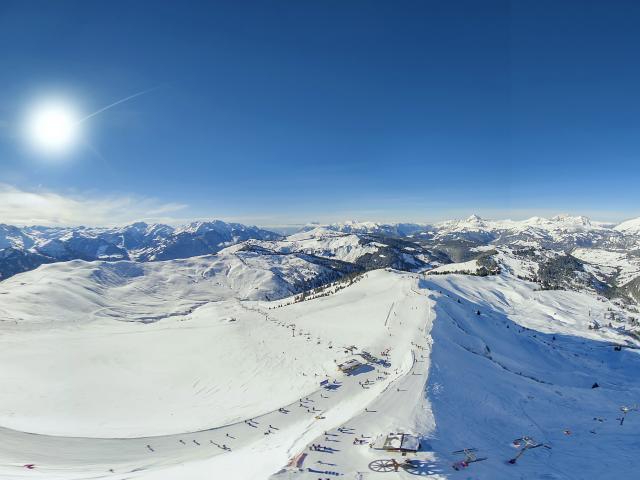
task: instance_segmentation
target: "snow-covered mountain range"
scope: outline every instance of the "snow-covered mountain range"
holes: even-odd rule
[[[370,222],[350,222],[329,224],[326,228],[340,232],[391,235],[443,241],[460,241],[469,242],[525,245],[580,246],[592,246],[603,244],[626,246],[633,244],[640,248],[639,240],[640,230],[640,219],[631,220],[618,225],[610,223],[596,222],[582,216],[557,215],[551,218],[533,217],[523,221],[503,220],[487,220],[475,215],[461,220],[452,220],[434,224],[385,224]]]
[[[256,227],[219,221],[195,222],[178,227],[160,224],[136,223],[119,228],[23,227],[0,225],[0,280],[18,273],[31,270],[43,264],[74,260],[147,262],[188,258],[216,253],[235,244],[241,250],[268,256],[292,256],[331,270],[337,275],[388,267],[408,271],[424,271],[441,268],[433,273],[470,270],[468,262],[478,261],[478,270],[471,268],[472,273],[490,274],[505,268],[522,278],[538,282],[544,288],[586,289],[605,295],[638,302],[640,285],[640,218],[617,224],[595,222],[585,217],[560,215],[550,218],[535,217],[521,221],[484,219],[472,214],[469,218],[432,224],[405,223],[393,224],[354,221],[324,225],[310,224],[294,234],[285,236]]]
[[[124,260],[147,261],[177,259],[215,253],[228,246],[251,239],[274,240],[280,238],[278,234],[251,226],[214,220],[209,222],[195,222],[176,228],[162,224],[137,223],[117,228],[92,228],[78,227],[72,228],[40,227],[36,226],[23,228],[0,224],[0,279],[34,268],[42,264],[76,259],[88,261],[99,260],[113,261]]]

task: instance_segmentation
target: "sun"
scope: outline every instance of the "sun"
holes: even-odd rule
[[[58,155],[69,153],[79,142],[81,130],[81,117],[71,102],[60,99],[48,99],[37,102],[28,110],[25,121],[24,135],[28,144],[39,153],[49,155]]]

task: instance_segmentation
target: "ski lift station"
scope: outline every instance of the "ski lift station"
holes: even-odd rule
[[[364,351],[363,352],[359,354],[361,355],[363,359],[367,361],[367,362],[376,363],[380,360],[368,352]]]
[[[363,365],[362,363],[355,359],[351,359],[339,364],[338,365],[338,369],[344,373],[348,374],[351,373]]]
[[[420,447],[420,441],[418,437],[412,434],[400,433],[390,433],[387,435],[382,435],[377,438],[373,444],[373,448],[388,451],[407,453],[405,452],[412,452],[414,453],[418,451]]]

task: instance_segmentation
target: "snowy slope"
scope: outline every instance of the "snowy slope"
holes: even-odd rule
[[[31,247],[34,242],[32,238],[17,227],[0,223],[0,249],[11,248],[15,248],[26,249]]]
[[[430,274],[457,273],[475,274],[480,267],[476,260],[470,260],[472,261],[447,264],[433,269],[428,272]]]
[[[640,342],[626,332],[628,312],[602,298],[578,292],[539,291],[534,283],[519,280],[507,272],[485,278],[454,274],[425,277],[380,269],[331,294],[299,302],[263,300],[265,292],[287,291],[287,279],[307,268],[285,255],[264,256],[233,247],[215,256],[146,264],[71,262],[46,266],[1,283],[2,329],[0,344],[0,479],[41,478],[49,480],[136,478],[150,480],[260,479],[375,478],[471,478],[478,479],[545,478],[550,479],[631,478],[637,465],[640,413],[630,412],[622,426],[616,420],[621,405],[633,405],[640,397]],[[404,457],[367,446],[377,438],[394,430],[420,435],[422,447],[411,469],[388,474],[373,472],[368,466],[375,460]],[[528,451],[514,466],[504,462],[516,454],[511,441],[526,434],[552,447]],[[487,460],[472,464],[464,474],[450,468],[458,458],[451,451],[475,446]],[[351,375],[338,372],[337,365],[366,351],[378,358]],[[285,467],[289,459],[306,452],[302,471]],[[588,329],[594,319],[610,328]],[[310,444],[320,444],[333,450],[309,450]],[[320,388],[323,379],[330,379],[333,389]]]
[[[254,240],[247,242],[247,246],[258,246],[268,251],[283,253],[303,253],[323,258],[332,259],[350,263],[358,270],[369,270],[389,267],[409,271],[417,271],[449,261],[446,256],[436,254],[411,240],[365,233],[345,233],[335,230],[329,226],[324,226],[308,229],[275,241],[264,241]]]
[[[596,331],[588,329],[589,322],[596,318],[602,322],[616,306],[581,293],[536,291],[535,285],[506,275],[480,278],[460,275],[429,277],[418,285],[430,295],[433,324],[428,341],[431,364],[426,404],[411,398],[412,389],[402,384],[381,396],[380,402],[343,425],[356,430],[350,435],[335,429],[328,432],[333,437],[319,436],[313,442],[331,445],[326,438],[338,440],[337,452],[310,452],[310,471],[298,472],[290,470],[274,477],[311,480],[326,474],[358,478],[466,478],[494,480],[518,478],[573,479],[596,478],[632,478],[639,465],[636,455],[640,430],[640,412],[630,412],[623,427],[619,425],[620,406],[634,406],[640,394],[638,366],[640,361],[637,350],[614,351],[612,344],[640,346],[639,342],[611,327]],[[387,473],[373,472],[368,465],[377,460],[393,458],[401,464],[405,459],[401,455],[354,445],[349,441],[364,433],[368,438],[391,430],[410,431],[417,426],[422,434],[422,451],[410,457],[412,468]],[[525,435],[549,445],[528,452],[513,466],[506,462],[519,452],[512,445],[513,440]],[[488,457],[484,461],[472,464],[463,472],[453,471],[452,464],[465,458],[452,452],[471,447],[478,449],[478,457]],[[414,424],[377,422],[390,412],[399,417],[413,415]],[[419,412],[412,410],[415,404],[421,405]],[[420,422],[418,412],[427,414]],[[591,388],[596,381],[601,387]]]
[[[622,233],[630,235],[640,235],[640,217],[638,218],[632,219],[621,223],[614,227],[615,230]]]
[[[204,479],[217,472],[226,472],[224,478],[266,478],[280,469],[295,450],[304,449],[307,441],[357,414],[381,396],[389,384],[407,375],[413,363],[415,342],[424,340],[428,306],[413,277],[378,271],[331,296],[280,307],[269,302],[227,300],[206,303],[189,314],[148,324],[119,322],[107,317],[91,322],[44,323],[20,322],[1,337],[0,365],[16,365],[19,370],[0,370],[3,386],[0,403],[0,478],[21,478],[23,474],[46,479],[103,478]],[[389,374],[365,390],[358,383],[365,375],[348,377],[338,372],[336,364],[352,357],[344,348],[351,344],[375,354],[387,348],[389,352]],[[426,382],[425,367],[414,381],[418,400]],[[335,390],[323,390],[317,384],[326,377],[338,380]],[[366,377],[381,374],[367,366]],[[23,469],[28,462],[37,465],[33,472]],[[216,445],[231,445],[231,453]],[[414,424],[412,414],[404,422]],[[39,433],[30,436],[17,430]],[[314,418],[321,410],[324,419]],[[255,419],[250,426],[243,419]],[[298,406],[302,397],[306,406]]]
[[[362,255],[376,253],[380,247],[385,246],[374,242],[370,243],[364,243],[359,235],[351,234],[345,234],[321,227],[294,234],[278,241],[268,242],[252,242],[282,253],[301,252],[322,257],[334,258],[340,260],[348,262],[356,262]]]
[[[572,252],[573,256],[592,265],[600,275],[604,278],[611,276],[617,277],[617,285],[621,286],[640,276],[640,257],[630,255],[626,252],[614,251],[610,251],[599,249],[584,249],[580,248]]]
[[[20,368],[5,372],[0,425],[27,431],[76,436],[138,436],[194,430],[238,421],[245,404],[227,399],[235,408],[220,409],[216,401],[221,395],[229,396],[233,386],[250,397],[260,394],[247,388],[246,379],[257,376],[268,378],[282,362],[280,349],[287,349],[288,335],[276,328],[282,345],[265,344],[265,338],[252,327],[265,323],[261,316],[241,305],[241,299],[279,298],[288,292],[295,275],[317,275],[316,265],[305,265],[299,258],[256,256],[245,251],[211,257],[200,257],[188,260],[142,264],[72,262],[50,265],[29,273],[16,276],[4,283],[0,295],[0,313],[5,334],[15,340],[2,349],[0,363]],[[239,381],[227,384],[225,390],[215,385],[217,369],[209,372],[214,364],[222,371],[234,372]],[[35,414],[43,400],[31,388],[47,393],[47,413]],[[118,400],[125,391],[132,397],[125,410]],[[265,408],[246,398],[247,404],[260,409]],[[185,408],[190,411],[185,417],[175,414]],[[175,415],[175,424],[171,419],[161,420],[168,414]],[[178,376],[188,366],[190,376]],[[265,369],[263,373],[255,368],[258,364]],[[172,366],[172,359],[183,363]],[[222,341],[226,349],[217,349]],[[168,370],[170,377],[162,381]],[[157,402],[157,411],[151,408]]]
[[[443,468],[461,458],[450,452],[467,447],[479,448],[478,455],[489,459],[469,465],[466,478],[483,479],[542,478],[546,479],[633,478],[639,465],[637,456],[640,415],[629,415],[622,427],[619,423],[620,406],[636,404],[640,395],[638,350],[615,351],[610,344],[631,341],[611,328],[604,331],[588,330],[589,314],[602,320],[611,306],[583,294],[564,292],[536,292],[526,283],[500,277],[483,278],[452,276],[430,278],[426,285],[436,296],[436,316],[431,334],[433,339],[432,366],[428,393],[437,427],[431,440],[433,449],[439,452]],[[516,455],[512,440],[527,435],[549,446],[528,451],[514,466],[505,462]],[[597,382],[600,388],[591,388]]]
[[[92,262],[74,261],[44,265],[37,269],[11,278],[0,284],[0,320],[6,324],[31,322],[44,323],[85,323],[105,318],[112,318],[120,321],[150,323],[165,318],[187,314],[204,303],[232,298],[243,299],[281,298],[299,292],[303,286],[336,279],[338,275],[330,269],[294,255],[265,255],[230,248],[215,255],[160,262],[139,263],[126,261],[116,262]]]

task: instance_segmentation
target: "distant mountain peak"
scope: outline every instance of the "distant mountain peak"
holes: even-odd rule
[[[465,220],[466,222],[473,223],[483,222],[484,220],[483,218],[476,214],[472,214]]]

